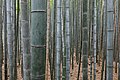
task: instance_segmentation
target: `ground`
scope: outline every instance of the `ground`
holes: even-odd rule
[[[78,64],[77,66],[77,63],[75,61],[74,59],[74,69],[72,70],[71,68],[71,75],[70,73],[71,77],[71,80],[77,80]],[[97,75],[96,73],[97,80],[100,80],[101,78],[101,70],[102,66],[101,68],[102,62],[101,60],[100,67],[98,64],[97,67],[97,72],[96,70]],[[18,80],[23,80],[21,74],[21,69],[20,65],[17,66],[18,70],[18,75],[17,73],[18,77]],[[118,74],[114,72],[116,71],[113,69],[113,80],[118,80],[117,77],[118,79]],[[89,77],[88,78],[90,79],[90,67],[89,63],[90,65],[90,61],[89,59],[88,66],[88,75]],[[80,79],[78,80],[82,80],[82,66],[81,66]],[[48,80],[52,80],[50,78],[50,71],[48,74]],[[4,66],[2,67],[3,69],[2,68],[3,71],[3,80],[4,80]],[[116,62],[113,63],[114,65],[113,67],[115,67],[115,63]],[[75,60],[75,57],[74,58]],[[8,77],[9,79],[9,76]]]

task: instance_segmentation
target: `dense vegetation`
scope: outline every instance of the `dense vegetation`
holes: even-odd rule
[[[18,80],[20,74],[22,80],[70,80],[74,76],[78,76],[73,80],[114,80],[115,78],[114,74],[118,74],[116,79],[120,80],[120,45],[119,47],[120,39],[120,0],[0,0],[0,80]],[[98,72],[98,65],[101,71],[100,74],[100,78],[97,78]],[[76,70],[77,75],[74,74],[74,69],[78,69]]]

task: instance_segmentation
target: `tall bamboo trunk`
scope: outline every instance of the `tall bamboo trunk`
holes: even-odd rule
[[[16,18],[16,2],[20,0],[13,0],[13,23],[14,23],[14,38],[15,40],[14,40],[14,49],[15,51],[14,51],[14,80],[16,80],[17,79],[17,41],[18,41],[18,26],[16,25],[16,20],[17,18]],[[17,4],[17,6],[20,6]],[[19,8],[19,7],[18,7]],[[17,14],[18,14],[18,13]]]
[[[71,23],[71,51],[72,63],[72,69],[74,69],[74,2],[76,1],[72,0],[71,0],[71,4],[72,8],[71,13],[71,20],[72,18]]]
[[[1,0],[0,3],[0,80],[2,80],[2,64],[3,60],[2,62],[3,53],[3,49],[2,36],[2,28],[3,26],[2,21],[3,23],[2,18],[2,5],[3,1]]]
[[[55,49],[56,45],[56,41],[55,43],[56,37],[55,39],[56,33],[55,35],[56,29],[56,19],[57,21],[56,17],[57,13],[56,15],[57,7],[56,9],[57,3],[56,5],[57,0],[53,0],[54,4],[54,13],[53,20],[54,18],[53,22],[54,20],[53,25],[53,70],[54,80],[56,75],[55,76],[56,72],[55,64],[56,66],[55,62],[56,64],[56,58],[55,60],[56,56],[55,58],[56,54],[56,49],[55,51],[56,47]]]
[[[92,67],[93,64],[92,63],[93,51],[93,45],[94,47],[93,42],[93,17],[94,13],[93,15],[94,7],[93,9],[94,5],[93,7],[94,3],[93,5],[94,0],[90,0],[90,29],[89,27],[90,31],[90,80],[92,80],[93,77],[92,76],[93,72],[92,71],[93,68]]]
[[[45,69],[46,59],[45,61],[46,57],[46,52],[45,54],[46,48],[45,50],[46,46],[45,44],[46,42],[46,28],[47,30],[46,23],[47,25],[46,18],[46,0],[31,0],[31,37],[30,35],[31,43],[31,80],[45,80]]]
[[[82,17],[83,15],[83,20],[82,33],[82,51],[83,55],[82,60],[83,61],[82,64],[82,68],[83,76],[82,80],[88,80],[88,27],[87,22],[88,18],[87,20],[88,16],[87,11],[88,8],[87,3],[88,5],[88,0],[83,0],[83,5],[82,3],[83,9],[83,13]]]
[[[96,50],[97,48],[96,57],[96,62],[99,63],[98,60],[100,56],[99,55],[100,42],[100,15],[101,11],[100,8],[101,4],[100,6],[101,2],[100,4],[101,0],[97,0],[97,35],[96,33],[97,37],[97,41],[96,44],[97,42]]]
[[[30,80],[30,61],[31,63],[30,58],[31,60],[30,55],[31,55],[30,52],[30,33],[29,29],[30,31],[29,22],[29,13],[28,9],[29,11],[28,7],[29,9],[28,4],[29,6],[28,0],[21,0],[21,34],[22,38],[21,36],[22,41],[23,55],[23,80]]]
[[[113,34],[114,30],[113,23],[114,22],[113,19],[113,10],[114,12],[113,7],[114,9],[113,4],[113,0],[107,0],[107,80],[113,80]]]
[[[48,69],[49,67],[48,66],[50,61],[50,68],[51,68],[51,63],[52,61],[48,58],[51,58],[50,45],[50,27],[51,29],[50,24],[50,15],[51,17],[50,12],[50,0],[48,0],[47,3],[47,29],[46,34],[47,32],[46,41],[46,80],[48,80],[48,73],[49,73]],[[51,74],[52,74],[52,73],[51,72]],[[51,70],[51,69],[50,69],[50,70]]]
[[[62,0],[62,4],[61,2],[62,6],[61,11],[61,20],[62,32],[61,30],[62,34],[62,54],[63,56],[62,63],[63,61],[62,66],[62,80],[66,80],[66,53],[65,49],[66,51],[65,42],[65,3],[64,5],[65,1],[66,0]]]
[[[61,47],[61,28],[62,30],[61,21],[61,0],[57,0],[56,3],[56,14],[57,12],[56,19],[56,70],[55,68],[56,74],[56,80],[60,80],[60,61]]]
[[[106,57],[107,55],[107,0],[104,0],[104,50],[103,51],[105,60],[104,63],[108,62],[107,61]],[[106,80],[106,70],[107,72],[106,65],[108,64],[105,64],[105,71],[104,69],[105,73],[105,80]]]
[[[79,46],[79,62],[78,71],[77,80],[79,80],[80,74],[80,72],[81,68],[80,70],[81,66],[81,62],[82,50],[82,17],[83,19],[82,12],[82,0],[80,0],[79,3],[80,7],[79,5],[79,11],[78,9],[79,13],[79,24],[80,30],[79,37],[80,35]]]
[[[97,34],[96,36],[97,32],[97,21],[96,23],[97,17],[97,9],[96,2],[97,4],[96,0],[94,0],[94,17],[93,30],[93,43],[94,47],[93,45],[94,51],[94,80],[96,80],[96,52],[97,52],[96,48],[96,44],[97,40],[96,42],[97,38]]]
[[[55,53],[54,51],[55,51],[54,47],[55,49],[55,35],[54,37],[55,33],[55,23],[54,25],[55,21],[55,13],[54,15],[55,11],[54,5],[55,6],[54,0],[52,1],[51,12],[51,21],[50,25],[51,23],[50,27],[51,25],[50,32],[51,30],[50,34],[51,32],[50,37],[50,52],[49,56],[50,54],[49,58],[52,58],[48,60],[50,60],[50,69],[51,73],[50,71],[51,76],[51,80],[55,79],[54,78],[55,66],[54,65],[55,59],[54,61],[55,57],[54,58]],[[57,0],[55,0],[55,1],[56,1]]]
[[[70,15],[69,17],[70,13],[70,2],[71,1],[67,0],[65,2],[65,37],[66,43],[65,41],[66,49],[66,80],[70,80]]]
[[[118,57],[119,53],[118,44],[119,46],[118,41],[118,30],[119,32],[118,23],[119,25],[118,20],[118,0],[116,0],[115,3],[115,15],[116,13],[115,18],[115,28],[114,41],[114,51],[115,57],[113,55],[114,58],[113,59],[115,58],[115,69],[115,73],[117,73],[117,68],[118,70],[117,65],[119,57],[119,55]]]
[[[9,70],[10,80],[13,80],[13,28],[11,24],[11,0],[10,0],[8,1],[7,2],[7,40],[8,48],[9,62]]]
[[[107,45],[106,40],[107,37],[105,36],[107,36],[106,31],[107,33],[106,28],[107,30],[106,25],[106,0],[104,0],[103,13],[103,52],[102,59],[102,63],[101,76],[101,80],[105,79],[104,78],[104,73],[106,69],[104,69],[105,67],[105,63],[106,49],[106,43]]]
[[[8,55],[7,48],[7,9],[6,2],[8,1],[4,0],[4,9],[3,7],[4,11],[4,13],[3,11],[4,15],[3,18],[4,16],[3,21],[4,35],[4,72],[5,76],[4,74],[4,79],[7,80],[8,71],[7,70],[7,53]]]

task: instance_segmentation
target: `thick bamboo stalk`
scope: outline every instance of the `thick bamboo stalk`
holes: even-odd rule
[[[65,37],[66,43],[65,41],[66,49],[66,80],[70,80],[70,2],[71,1],[67,0],[65,2]]]
[[[113,0],[107,0],[107,80],[113,80],[113,36],[114,28],[113,21],[114,23],[113,16],[113,10],[114,12],[113,7],[114,9],[113,4]]]
[[[30,80],[30,61],[31,63],[30,58],[31,60],[30,54],[31,56],[30,51],[30,34],[29,19],[29,14],[28,16],[29,12],[28,10],[29,6],[28,8],[29,3],[28,5],[28,0],[21,0],[21,34],[22,38],[21,36],[22,42],[23,56],[23,80]]]
[[[31,31],[30,36],[31,42],[31,46],[30,44],[31,48],[31,80],[45,80],[45,69],[46,59],[45,61],[46,57],[46,44],[45,46],[46,40],[46,32],[47,26],[46,28],[47,24],[46,26],[47,23],[46,18],[46,2],[48,1],[44,0],[31,0],[31,29],[30,27]]]
[[[56,74],[56,80],[60,80],[60,61],[61,47],[61,27],[62,29],[61,22],[61,0],[57,0],[56,2],[57,6],[56,4],[56,12],[57,10],[56,14],[57,12],[56,19],[56,70],[55,68]]]
[[[6,2],[7,6],[7,39],[8,49],[9,63],[9,70],[10,80],[13,80],[13,28],[11,24],[12,24],[11,21],[12,23],[11,18],[11,13],[12,15],[11,10],[11,2],[13,1],[10,0]]]
[[[88,7],[88,5],[87,7],[88,1],[89,0],[83,0],[83,6],[82,4],[83,8],[83,12],[82,17],[83,15],[83,19],[82,23],[83,21],[82,32],[82,51],[83,55],[82,60],[83,61],[82,64],[82,71],[83,75],[82,79],[84,80],[88,80],[88,27],[87,22],[88,18],[87,20],[88,16],[87,12],[88,13],[87,11]]]

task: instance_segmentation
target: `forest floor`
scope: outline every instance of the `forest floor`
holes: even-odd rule
[[[72,80],[77,80],[78,68],[78,66],[76,62],[75,57],[74,58],[74,67],[73,71],[71,67],[71,73],[70,71],[71,75],[70,73],[71,79]],[[96,72],[96,76],[97,80],[101,80],[101,74],[102,64],[102,60],[100,63],[100,67],[98,64],[96,65],[97,69]],[[18,69],[17,76],[18,79],[16,80],[23,80],[21,74],[21,66],[19,65],[18,64],[17,69]],[[113,80],[118,80],[118,75],[119,74],[115,73],[115,62],[112,64],[114,65],[113,68]],[[90,80],[90,60],[88,60],[88,79]],[[81,63],[80,76],[79,80],[82,80],[82,65]],[[48,80],[52,80],[50,78],[50,71],[48,68],[48,73],[49,71],[48,76]],[[3,73],[3,79],[1,80],[4,80],[4,66],[2,67],[3,69],[2,68]],[[9,76],[7,77],[9,78]],[[89,57],[89,59],[90,59],[90,58]],[[10,79],[8,79],[8,80],[9,80]]]
[[[72,78],[70,80],[77,80],[77,76],[78,76],[78,64],[76,63],[76,57],[74,56],[74,69],[72,69],[72,68],[70,69],[70,77]],[[96,64],[96,67],[97,69],[96,69],[96,80],[101,80],[101,69],[102,69],[102,60],[100,60],[100,66],[98,64]],[[115,62],[113,62],[113,80],[118,80],[118,73],[115,73]],[[90,58],[88,59],[88,80],[90,80]],[[81,67],[80,67],[80,77],[79,77],[79,80],[82,80],[82,63],[81,63]],[[52,80],[50,79],[50,70],[48,70],[49,73],[48,73],[48,80]],[[92,65],[92,68],[94,68],[94,65]],[[117,72],[118,72],[118,68],[117,68]],[[62,78],[62,74],[61,74],[61,78]],[[92,79],[94,76],[92,76]],[[106,69],[104,68],[104,70]],[[118,65],[118,64],[117,65]],[[71,65],[72,66],[72,65]],[[48,66],[49,67],[49,66]],[[61,72],[62,73],[62,72]],[[62,80],[62,79],[61,80]]]

